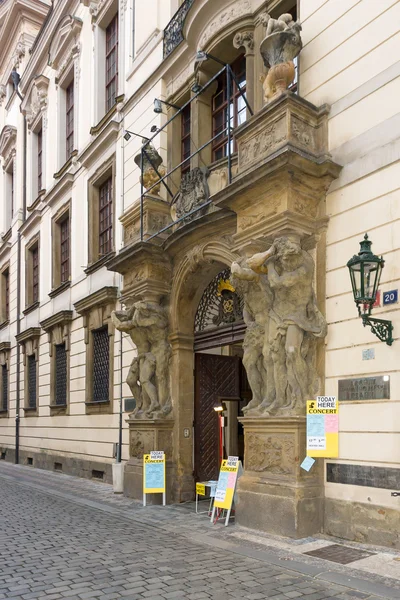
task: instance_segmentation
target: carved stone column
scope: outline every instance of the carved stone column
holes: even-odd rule
[[[154,450],[164,451],[166,459],[166,495],[167,503],[171,503],[174,499],[175,483],[175,468],[172,458],[172,450],[173,446],[172,435],[174,422],[171,420],[137,420],[130,417],[127,421],[129,425],[129,452],[130,458],[125,467],[124,476],[124,495],[137,499],[142,499],[143,493],[143,455],[149,453]],[[148,494],[146,498],[148,504],[162,504],[162,494]]]
[[[243,47],[245,49],[246,65],[246,96],[250,106],[255,111],[254,107],[255,101],[255,89],[256,85],[255,74],[255,64],[254,41],[254,35],[253,31],[243,31],[236,34],[233,40],[234,47],[238,49]],[[247,108],[247,119],[251,116]]]
[[[244,425],[245,441],[245,456],[244,473],[238,481],[238,504],[236,514],[237,522],[241,525],[274,534],[294,538],[302,538],[321,532],[323,516],[323,462],[316,463],[309,473],[299,468],[306,455],[306,429],[305,417],[271,417],[267,418],[253,417],[245,417],[238,420]]]

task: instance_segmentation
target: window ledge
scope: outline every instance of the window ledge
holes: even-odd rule
[[[66,161],[59,171],[53,174],[53,179],[58,179],[62,177],[71,165],[72,163],[73,158],[78,155],[78,150],[74,150],[71,154],[70,158]]]
[[[0,330],[3,329],[9,325],[9,319],[6,320],[0,323]]]
[[[110,259],[115,257],[115,251],[113,251],[103,256],[96,261],[88,265],[86,269],[84,269],[85,274],[89,275],[90,274],[96,271],[107,263]]]
[[[108,112],[102,117],[98,123],[90,128],[90,135],[95,135],[99,133],[111,118],[116,112],[117,108],[117,104],[124,101],[124,94],[116,97],[114,105],[110,108]]]
[[[50,298],[53,298],[60,294],[71,286],[71,281],[69,280],[67,281],[62,283],[62,284],[55,288],[48,294]]]
[[[7,418],[9,417],[8,410],[9,409],[0,409],[0,418]]]
[[[25,415],[25,417],[31,417],[38,416],[38,411],[37,407],[25,407],[23,408]]]
[[[37,301],[28,306],[23,312],[24,315],[26,315],[32,312],[40,306],[40,303],[41,302]]]
[[[36,199],[27,207],[27,211],[30,212],[32,212],[38,205],[42,199],[45,195],[46,194],[46,190],[45,189],[41,189]]]
[[[10,227],[5,234],[1,238],[3,242],[6,242],[10,240],[11,239],[12,231],[12,227]]]
[[[112,413],[112,404],[108,399],[107,401],[93,402],[95,401],[85,402],[86,414],[108,414]]]
[[[61,405],[61,404],[58,405],[54,404],[50,404],[50,415],[53,416],[62,416],[67,414],[68,405],[66,404]]]

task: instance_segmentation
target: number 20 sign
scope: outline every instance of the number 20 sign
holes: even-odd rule
[[[395,303],[397,303],[398,299],[398,290],[390,290],[392,291],[384,292],[383,295],[383,304],[385,305]]]

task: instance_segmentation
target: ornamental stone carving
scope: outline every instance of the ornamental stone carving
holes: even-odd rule
[[[162,177],[166,174],[166,169],[162,164],[163,160],[159,153],[146,137],[142,139],[142,151],[134,157],[134,161],[141,170],[142,174],[140,180],[146,190],[149,190],[152,195],[158,196],[159,194],[161,184],[160,179]]]
[[[238,32],[235,36],[233,40],[233,46],[238,49],[242,47],[245,49],[245,55],[253,54],[254,48],[254,33],[251,31],[245,31],[243,32]]]
[[[252,8],[249,0],[238,0],[229,7],[225,9],[215,16],[211,22],[207,27],[201,37],[198,45],[199,49],[203,49],[204,47],[213,36],[231,22],[243,17],[246,14],[252,14]]]
[[[169,366],[171,355],[171,349],[168,339],[168,317],[166,309],[155,302],[148,302],[141,301],[134,303],[127,311],[114,311],[111,316],[113,324],[118,330],[128,333],[137,349],[137,355],[132,361],[126,381],[136,401],[136,408],[132,414],[134,418],[160,419],[165,418],[171,411],[171,404],[169,378]]]
[[[293,473],[295,469],[295,445],[293,435],[287,434],[278,434],[272,435],[248,433],[246,443],[246,457],[245,468],[249,471],[278,475],[289,475]]]
[[[245,366],[249,379],[255,382],[256,393],[247,408],[248,414],[281,415],[300,415],[304,413],[306,399],[316,395],[318,383],[315,364],[316,356],[316,339],[325,337],[327,330],[326,321],[318,309],[313,288],[314,262],[310,254],[301,248],[299,236],[294,235],[277,238],[268,251],[260,253],[248,258],[244,267],[233,263],[232,268],[234,276],[247,281],[252,281],[253,287],[249,286],[245,294],[254,315],[258,315],[257,339],[251,343],[257,350],[252,347],[249,352],[257,354],[247,361]],[[266,314],[261,324],[260,317],[263,303]],[[263,343],[259,339],[262,325],[265,331]],[[259,280],[252,279],[251,271],[259,275]],[[260,294],[262,284],[264,299]],[[254,283],[258,284],[259,288],[254,288]],[[255,331],[250,319],[250,326]]]
[[[5,98],[7,93],[5,85],[0,85],[0,106],[2,105],[3,101]]]
[[[211,172],[205,167],[197,167],[182,176],[180,188],[178,192],[171,202],[171,216],[174,221],[186,215],[207,202],[209,198],[208,178]]]
[[[268,72],[266,76],[262,76],[265,102],[270,102],[281,95],[289,86],[294,81],[295,75],[295,67],[293,61],[296,56],[300,53],[302,46],[301,35],[300,37],[301,26],[299,22],[294,22],[291,15],[289,13],[281,15],[278,19],[274,19],[267,14],[263,19],[263,22],[266,26],[266,36],[260,46],[260,52]]]
[[[34,78],[22,103],[22,110],[26,117],[29,129],[35,125],[36,121],[42,117],[47,108],[49,79],[43,75],[41,75]]]

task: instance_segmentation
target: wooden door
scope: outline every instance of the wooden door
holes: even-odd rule
[[[240,394],[240,358],[207,354],[195,354],[195,407],[194,414],[195,472],[196,481],[203,481],[213,479],[217,479],[219,470],[219,442],[218,417],[213,408],[219,397],[228,397],[237,398]]]

